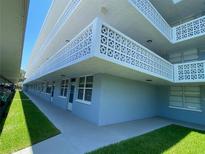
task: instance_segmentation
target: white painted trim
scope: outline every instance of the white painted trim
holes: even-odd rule
[[[82,101],[85,102],[91,102],[89,101],[85,101],[85,91],[88,89],[92,90],[92,94],[93,92],[93,88],[94,76],[92,75],[85,75],[87,76],[82,76],[78,78],[78,83],[77,92],[78,90],[77,95],[79,93],[79,89],[82,89],[83,91],[83,97]],[[93,78],[92,85],[91,89],[90,87],[88,87],[90,88],[86,87],[87,80],[87,77],[91,77],[90,76]],[[84,85],[84,87],[79,87],[79,82],[80,78],[85,78]],[[77,98],[77,100],[80,100],[81,102],[81,100]],[[92,101],[92,97],[91,95],[91,99]]]
[[[168,106],[169,108],[176,109],[184,110],[196,112],[202,112],[202,110],[192,109],[180,107],[172,106]]]
[[[66,99],[68,97],[64,96],[57,96],[60,98]]]
[[[88,104],[86,105],[91,105],[91,102],[87,101],[83,101],[83,100],[76,99],[75,101],[79,103]]]

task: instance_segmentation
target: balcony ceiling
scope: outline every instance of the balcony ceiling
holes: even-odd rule
[[[12,82],[16,82],[19,76],[22,55],[22,51],[24,38],[25,26],[27,14],[28,2],[27,0],[1,0],[0,3],[0,76],[2,76]]]
[[[163,17],[170,25],[174,25],[179,23],[180,20],[184,21],[189,20],[190,17],[194,16],[200,16],[205,15],[205,0],[150,0],[150,1]]]

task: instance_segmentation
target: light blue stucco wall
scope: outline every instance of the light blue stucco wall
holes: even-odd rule
[[[99,83],[100,85],[98,78],[94,76],[93,86],[92,101],[90,105],[82,103],[77,101],[78,89],[78,78],[75,86],[75,88],[74,101],[72,105],[72,113],[76,115],[81,118],[85,119],[93,123],[98,124],[98,120],[99,106],[99,100],[98,102],[99,96],[98,97],[99,91]],[[66,97],[64,97],[60,96],[60,92],[61,80],[57,80],[59,81],[55,81],[55,89],[54,93],[53,104],[54,104],[66,110],[68,110],[68,105],[69,95],[69,87],[68,90],[68,96]]]
[[[61,84],[61,80],[55,80],[55,86],[54,93],[53,102],[52,103],[57,106],[65,110],[67,109],[68,98],[66,97],[64,97],[60,96]]]
[[[48,93],[32,90],[26,89],[28,90],[25,90],[33,95],[37,96],[43,100],[44,100],[48,103],[50,103],[59,107],[65,110],[67,109],[67,102],[68,98],[64,97],[61,97],[60,94],[60,83],[61,81],[56,80],[55,83],[55,87],[53,100],[51,103],[51,94],[46,94]]]
[[[105,125],[122,122],[140,119],[156,116],[160,116],[172,119],[201,124],[205,125],[205,86],[201,86],[202,102],[202,112],[191,111],[169,108],[169,86],[157,86],[146,83],[113,76],[106,74],[96,74],[94,76],[93,87],[92,100],[91,104],[87,104],[81,103],[77,101],[78,90],[77,89],[78,84],[76,81],[76,86],[73,105],[72,108],[72,112],[79,117],[87,120],[98,125]],[[60,107],[67,111],[68,97],[60,97],[60,86],[61,80],[55,80],[55,89],[54,93],[53,104]],[[41,98],[46,101],[51,103],[50,94],[43,93],[37,91],[29,90],[29,92]]]
[[[76,87],[75,91],[74,100],[72,107],[72,112],[79,117],[87,120],[98,125],[104,125],[116,123],[133,120],[140,119],[148,117],[156,116],[156,87],[152,85],[144,83],[122,78],[117,77],[105,74],[96,74],[94,76],[93,87],[92,100],[90,104],[85,104],[77,101],[77,96],[78,94],[77,89],[78,83],[76,83]],[[68,97],[60,97],[60,86],[61,80],[55,80],[55,88],[53,100],[53,104],[58,106],[64,109],[67,109]],[[36,92],[31,92],[34,94],[49,102],[50,102],[50,95],[44,93]]]
[[[74,101],[72,105],[72,113],[78,116],[79,117],[87,120],[98,125],[99,121],[99,103],[100,95],[99,97],[100,91],[100,81],[98,75],[94,75],[93,87],[92,100],[91,104],[85,104],[78,101],[77,102],[78,88],[78,77],[77,80],[75,88]],[[46,93],[33,90],[29,89],[26,89],[27,92],[39,97],[47,102],[57,106],[65,110],[68,110],[68,101],[69,97],[64,97],[60,96],[61,82],[61,80],[57,80],[53,79],[52,81],[55,81],[55,87],[53,100],[51,103],[51,94],[46,94]],[[69,88],[68,90],[68,96],[69,94]]]
[[[171,108],[169,106],[169,87],[167,86],[160,86],[156,89],[158,89],[158,112],[159,116],[165,117],[171,119],[188,122],[205,125],[205,86],[201,87],[201,99],[202,109],[201,107],[202,112],[190,111],[181,109],[177,109]]]
[[[46,93],[33,90],[27,90],[27,92],[32,94],[33,95],[37,96],[43,100],[47,101],[45,102],[50,102],[50,94],[48,94]]]
[[[92,96],[91,100],[92,100],[90,104],[86,104],[78,102],[77,99],[77,90],[74,97],[75,99],[73,100],[75,100],[73,104],[73,108],[72,112],[76,115],[82,118],[94,123],[98,125],[99,123],[99,105],[100,101],[101,87],[101,76],[97,74],[98,75],[94,75],[93,82],[93,87]]]
[[[109,75],[101,74],[103,75],[100,75],[101,84],[100,109],[99,125],[104,125],[122,122],[156,116],[157,115],[156,102],[157,98],[156,97],[156,87],[150,84],[145,83],[117,77]]]

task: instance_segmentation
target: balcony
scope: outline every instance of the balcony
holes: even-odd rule
[[[42,65],[34,72],[30,75],[26,81],[27,82],[31,82],[29,81],[35,80],[45,75],[56,71],[66,66],[71,65],[74,63],[77,63],[78,61],[82,61],[89,57],[89,56],[91,53],[91,46],[93,43],[93,23],[92,23],[88,26],[74,38],[66,45],[64,46],[57,52],[51,57]]]
[[[48,34],[45,39],[42,43],[39,48],[39,53],[40,55],[38,56],[42,56],[46,48],[47,47],[48,47],[54,37],[55,37],[62,27],[63,24],[71,17],[73,13],[79,5],[81,1],[82,0],[70,0],[70,1],[62,12],[62,13],[55,24],[52,28],[50,32]],[[37,64],[38,59],[39,58],[35,58],[32,62],[33,66],[36,62]],[[29,74],[33,73],[32,72],[32,69],[31,72],[26,72]]]
[[[170,81],[174,80],[173,79],[173,65],[153,52],[123,34],[105,23],[101,23],[99,27],[100,27],[99,33],[100,41],[98,46],[99,48],[97,54],[98,57],[114,62],[144,73],[150,74],[157,77]]]
[[[168,24],[154,7],[148,0],[129,0],[129,3],[126,1],[122,3],[126,3],[131,6],[130,7],[134,6],[140,14],[142,14],[155,28],[159,31],[164,37],[172,43],[176,43],[193,38],[204,35],[205,33],[205,16],[177,26],[176,27],[172,27]],[[155,54],[146,48],[143,47],[143,51],[139,47],[141,54],[137,55],[142,58],[140,58],[137,57],[139,64],[135,64],[135,66],[141,69],[145,72],[152,72],[152,74],[161,78],[172,81],[173,76],[169,69],[170,69],[170,64],[160,58]],[[38,57],[47,57],[47,52],[48,54],[47,48],[52,44],[59,33],[63,29],[65,32],[65,25],[72,17],[74,13],[80,6],[86,8],[83,4],[81,0],[71,0],[68,4],[55,24],[40,46],[38,52]],[[30,77],[33,72],[32,70],[38,68],[38,64],[43,62],[43,60],[38,60],[41,58],[35,58],[32,62],[31,67],[32,69],[27,73]],[[129,56],[132,60],[133,57],[128,54],[122,52],[118,53],[125,56]],[[114,62],[120,61],[110,57],[106,56],[111,60],[112,58]],[[146,57],[144,53],[148,54],[151,57]],[[131,64],[129,64],[129,67],[135,67]],[[103,57],[101,53],[97,56]],[[119,29],[122,29],[127,26],[123,26]],[[92,14],[97,14],[94,10]],[[136,42],[137,46],[142,46],[137,43]],[[158,61],[152,59],[157,59],[161,59]],[[83,27],[89,23],[87,23],[81,27]],[[124,62],[124,64],[128,65],[128,63]],[[149,23],[146,24],[151,27]],[[106,47],[104,43],[102,46]],[[91,17],[88,18],[92,21]],[[120,22],[123,23],[124,19]],[[114,39],[113,42],[117,43]],[[148,62],[143,62],[143,60],[147,61]],[[163,65],[164,62],[167,66]],[[95,5],[101,5],[98,3]],[[134,8],[132,12],[135,12]],[[109,22],[109,19],[105,19]],[[114,25],[118,24],[114,22]],[[133,48],[125,47],[129,49]],[[159,58],[155,58],[156,55]],[[43,68],[41,66],[39,69]],[[122,4],[120,5],[126,5]],[[107,38],[110,39],[112,38]],[[119,44],[122,45],[124,44]]]
[[[203,16],[199,18],[193,20],[179,25],[174,27],[171,27],[160,14],[151,3],[149,0],[129,0],[129,3],[146,18],[159,32],[163,35],[172,43],[177,43],[186,40],[205,35],[205,16]]]
[[[204,82],[205,80],[205,61],[195,61],[197,62],[192,62],[179,64],[175,64],[174,67],[174,71],[175,69],[174,73],[175,77],[174,76],[175,82],[179,83],[188,82]]]
[[[201,36],[205,34],[205,16],[203,16],[201,17],[196,19],[185,23],[177,26],[175,27],[173,27],[174,41],[174,42],[178,42]]]
[[[51,57],[35,72],[24,82],[27,83],[37,79],[65,68],[68,69],[76,64],[80,64],[79,68],[80,68],[86,72],[86,68],[90,68],[92,71],[92,73],[107,73],[117,75],[123,74],[125,78],[126,77],[130,77],[132,73],[132,79],[137,79],[138,75],[143,80],[150,77],[165,81],[169,83],[176,83],[199,82],[205,82],[205,66],[204,61],[200,61],[188,63],[176,64],[172,64],[166,60],[162,58],[150,50],[120,32],[114,28],[105,23],[100,19],[96,18],[93,22],[84,29],[75,37],[67,44],[61,48],[58,52]],[[84,65],[79,63],[85,61],[90,61],[89,66]],[[95,59],[95,61],[91,61],[91,59]],[[106,65],[108,67],[102,67]]]

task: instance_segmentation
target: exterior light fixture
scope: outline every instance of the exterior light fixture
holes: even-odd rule
[[[148,40],[145,42],[149,43],[152,43],[152,40]]]
[[[108,13],[108,9],[104,6],[102,6],[100,11],[101,11],[102,14],[106,15]]]

